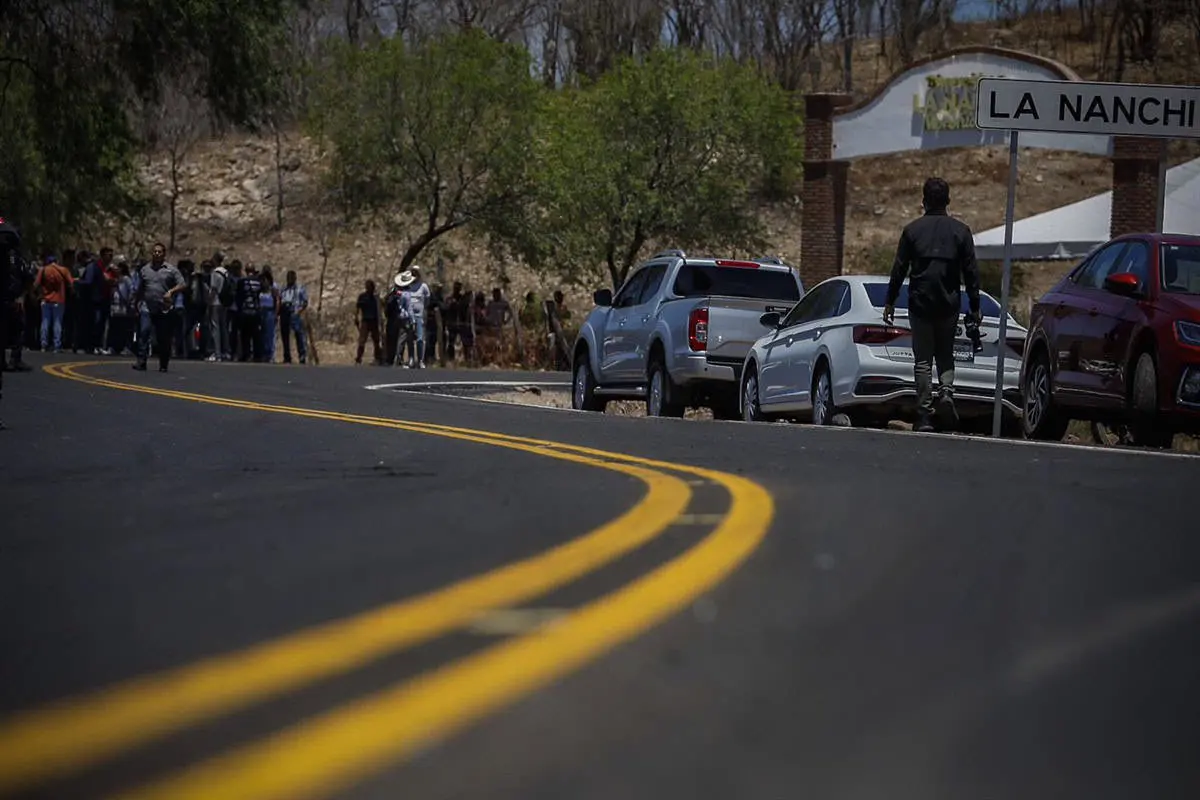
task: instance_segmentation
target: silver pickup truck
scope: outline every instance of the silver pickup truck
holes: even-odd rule
[[[709,407],[717,418],[737,418],[740,371],[752,344],[767,332],[758,319],[767,311],[787,312],[803,295],[803,287],[795,270],[774,258],[754,261],[689,257],[676,250],[659,254],[633,271],[615,296],[605,288],[594,293],[596,307],[583,322],[573,349],[572,406],[578,410],[603,411],[609,399],[645,399],[647,416],[681,416],[687,407]]]

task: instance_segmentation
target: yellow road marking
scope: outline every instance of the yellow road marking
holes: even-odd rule
[[[681,479],[643,466],[601,460],[597,455],[554,450],[551,444],[500,440],[485,432],[456,429],[439,430],[390,420],[260,404],[117,383],[76,373],[77,364],[46,367],[52,375],[93,384],[225,406],[398,429],[508,448],[620,472],[643,481],[647,490],[638,504],[616,519],[583,536],[535,556],[424,595],[391,604],[346,619],[310,628],[237,652],[211,657],[182,667],[124,682],[92,694],[16,715],[0,723],[0,792],[77,770],[152,739],[327,677],[349,671],[385,654],[426,641],[465,624],[490,608],[517,605],[571,582],[647,542],[664,531],[689,503],[692,492]]]
[[[742,478],[706,471],[707,477],[725,486],[733,497],[733,508],[719,528],[689,551],[621,589],[587,605],[549,627],[496,646],[197,765],[161,781],[115,796],[124,800],[208,800],[214,797],[236,797],[242,800],[296,800],[330,795],[549,683],[668,617],[711,588],[748,557],[765,535],[773,515],[772,497],[760,486]]]
[[[468,627],[469,631],[483,635],[504,636],[529,633],[556,623],[568,613],[565,609],[543,608],[522,608],[520,609],[497,609],[486,612],[471,622]]]

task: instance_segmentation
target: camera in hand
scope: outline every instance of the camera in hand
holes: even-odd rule
[[[983,350],[982,338],[980,330],[980,324],[972,314],[966,313],[963,318],[965,334],[972,342],[973,351],[977,353]]]

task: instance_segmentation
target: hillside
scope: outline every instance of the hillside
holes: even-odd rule
[[[295,268],[321,300],[320,337],[329,342],[322,354],[325,363],[345,357],[350,330],[348,310],[364,279],[390,276],[406,242],[399,236],[362,224],[346,225],[326,202],[319,183],[323,157],[313,142],[295,130],[283,136],[277,170],[275,140],[238,134],[198,143],[182,164],[177,243],[178,257],[202,258],[221,248],[227,255],[280,269]],[[929,174],[940,174],[952,182],[953,211],[979,231],[1002,223],[1006,176],[1006,153],[1003,147],[902,154],[856,161],[851,168],[846,241],[847,271],[877,270],[885,263],[900,227],[918,213],[920,184]],[[1057,151],[1023,150],[1016,208],[1019,219],[1110,189],[1111,168],[1105,158]],[[448,284],[456,279],[479,291],[502,285],[512,300],[532,289],[543,295],[560,287],[517,262],[498,260],[461,230],[435,243],[420,260],[431,280]],[[1100,77],[1097,44],[1073,39],[1065,31],[1056,34],[1045,20],[1024,20],[1005,28],[986,23],[958,26],[945,33],[937,48],[973,44],[1019,45],[1032,52],[1059,58],[1086,77]],[[118,235],[125,250],[165,236],[170,193],[169,160],[163,152],[147,155],[143,175],[158,203],[151,220]],[[798,194],[788,201],[762,207],[760,212],[773,253],[798,262],[800,205]],[[1163,40],[1175,44],[1150,73],[1133,64],[1124,79],[1188,83],[1196,49],[1184,46],[1183,33],[1168,31]],[[871,92],[893,72],[877,41],[862,42],[854,54],[856,93]],[[1025,292],[1040,293],[1070,265],[1051,263],[1024,267]],[[832,90],[840,83],[837,53],[829,52],[818,86]],[[591,286],[565,287],[571,306],[581,309],[590,305]],[[1170,150],[1172,165],[1200,155],[1195,144],[1175,143]],[[284,227],[275,227],[280,184],[284,199]],[[433,268],[441,259],[441,275]]]

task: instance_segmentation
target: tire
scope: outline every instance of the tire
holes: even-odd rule
[[[607,405],[606,401],[595,396],[596,383],[589,364],[587,351],[582,351],[577,356],[574,371],[572,390],[572,407],[577,410],[593,412],[603,412]]]
[[[761,409],[759,394],[759,388],[757,370],[752,367],[743,378],[742,385],[742,418],[746,423],[761,422],[767,420]]]
[[[1023,432],[1027,439],[1045,441],[1061,441],[1065,434],[1070,420],[1061,414],[1053,402],[1050,365],[1048,357],[1045,352],[1040,351],[1034,358],[1026,371],[1025,384],[1022,388],[1023,409],[1022,424]]]
[[[684,405],[677,400],[678,391],[674,385],[661,359],[656,357],[650,363],[647,375],[646,398],[646,417],[664,417],[675,418],[682,417],[684,413]]]
[[[833,401],[832,379],[827,362],[822,362],[814,378],[812,389],[812,407],[811,424],[823,426],[830,425],[833,418],[838,412]]]
[[[1135,367],[1130,399],[1133,422],[1130,427],[1133,443],[1141,447],[1168,448],[1172,446],[1174,435],[1173,431],[1164,429],[1158,419],[1158,382],[1156,366],[1152,355],[1148,352],[1143,352],[1139,356]]]

